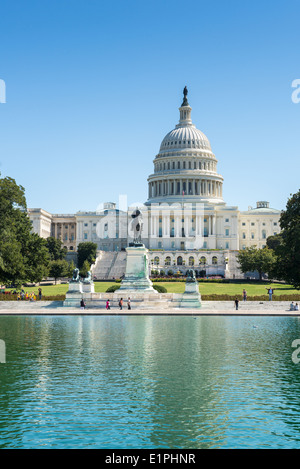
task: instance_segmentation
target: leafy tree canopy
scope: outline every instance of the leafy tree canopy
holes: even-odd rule
[[[84,243],[79,243],[77,250],[78,258],[78,268],[81,269],[85,260],[87,260],[90,265],[92,265],[95,261],[97,253],[97,244],[92,242],[82,242]]]
[[[65,259],[67,252],[67,250],[63,245],[62,241],[53,237],[48,237],[46,241],[51,260],[60,260]]]
[[[273,251],[267,247],[260,249],[253,246],[240,251],[237,256],[241,271],[244,273],[257,271],[261,281],[263,273],[266,273],[272,276],[272,274],[276,260],[275,256]]]
[[[46,245],[46,241],[31,231],[32,227],[30,220],[27,213],[27,208],[24,188],[16,183],[11,177],[0,178],[0,282],[5,284],[8,283],[19,285],[27,281],[38,282],[47,274],[47,268],[49,261],[49,255]]]
[[[280,225],[282,230],[281,235],[281,243],[275,247],[275,251],[277,258],[277,268],[278,278],[282,279],[291,284],[296,288],[300,288],[300,190],[288,199],[286,210],[282,212],[280,219]]]

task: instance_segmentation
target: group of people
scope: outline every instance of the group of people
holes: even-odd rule
[[[38,294],[37,296],[35,292],[25,292],[23,288],[21,291],[22,292],[17,293],[17,300],[20,301],[20,300],[35,301],[37,300],[37,297],[40,301],[42,298],[42,290],[40,287],[38,290]]]
[[[272,297],[274,292],[274,288],[268,287],[266,288],[269,296],[269,301],[272,301]],[[242,292],[243,300],[243,301],[247,301],[247,292],[244,288],[243,290],[243,294]]]
[[[123,308],[123,304],[124,304],[123,298],[120,298],[118,305],[120,310],[124,309]],[[131,301],[130,297],[128,297],[127,304],[128,311],[129,310],[131,310]],[[110,310],[111,306],[110,304],[110,300],[108,299],[106,302],[106,309],[109,310]]]
[[[290,311],[299,311],[299,307],[298,303],[294,303],[293,300],[290,305]]]
[[[124,304],[123,298],[120,298],[118,305],[120,310],[124,309],[123,308],[123,304]],[[80,304],[81,309],[85,309],[86,305],[86,304],[83,298],[82,297]],[[106,309],[109,310],[111,309],[110,301],[111,300],[107,299],[106,304]],[[127,305],[128,310],[131,310],[131,300],[128,296]]]

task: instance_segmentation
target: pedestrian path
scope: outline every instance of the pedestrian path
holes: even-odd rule
[[[132,310],[126,310],[126,304],[122,311],[115,307],[108,311],[103,307],[99,308],[83,309],[63,306],[63,302],[59,301],[50,302],[46,301],[28,302],[0,301],[0,315],[73,315],[169,315],[261,315],[272,316],[276,315],[293,316],[300,316],[300,311],[289,311],[289,302],[279,302],[275,301],[265,302],[240,302],[238,311],[235,309],[234,301],[203,301],[201,309],[170,308],[166,309],[160,308],[151,308],[143,309],[135,308],[132,301]]]

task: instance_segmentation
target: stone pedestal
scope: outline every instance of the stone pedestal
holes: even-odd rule
[[[80,303],[83,296],[82,282],[72,282],[72,280],[69,284],[69,289],[67,293],[66,294],[66,298],[64,301],[63,305],[66,306],[76,307],[80,307]]]
[[[118,291],[119,293],[124,292],[144,292],[151,292],[156,294],[157,292],[153,287],[152,283],[149,277],[148,251],[143,244],[138,244],[126,248],[127,255],[125,276]]]
[[[197,281],[188,281],[187,280],[184,294],[182,296],[180,303],[180,307],[182,308],[186,308],[197,309],[201,308],[201,296],[199,292],[199,286]]]
[[[84,294],[87,293],[95,293],[94,284],[94,282],[87,283],[83,282],[82,285],[82,291]]]

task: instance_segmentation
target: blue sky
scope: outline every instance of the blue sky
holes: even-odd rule
[[[0,169],[2,176],[10,176],[25,187],[28,207],[41,207],[52,213],[73,213],[79,210],[93,211],[103,201],[118,201],[119,194],[127,194],[129,203],[147,200],[147,177],[153,170],[153,159],[158,152],[161,140],[178,122],[183,87],[187,85],[194,124],[207,135],[218,162],[218,171],[224,178],[223,196],[226,203],[245,210],[259,200],[268,200],[273,208],[284,209],[289,195],[299,190],[300,122],[300,105],[292,102],[292,81],[300,77],[300,30],[299,26],[300,4],[296,1],[193,1],[155,1],[37,0],[2,0],[0,6],[0,78],[6,82],[6,104],[0,104]]]

